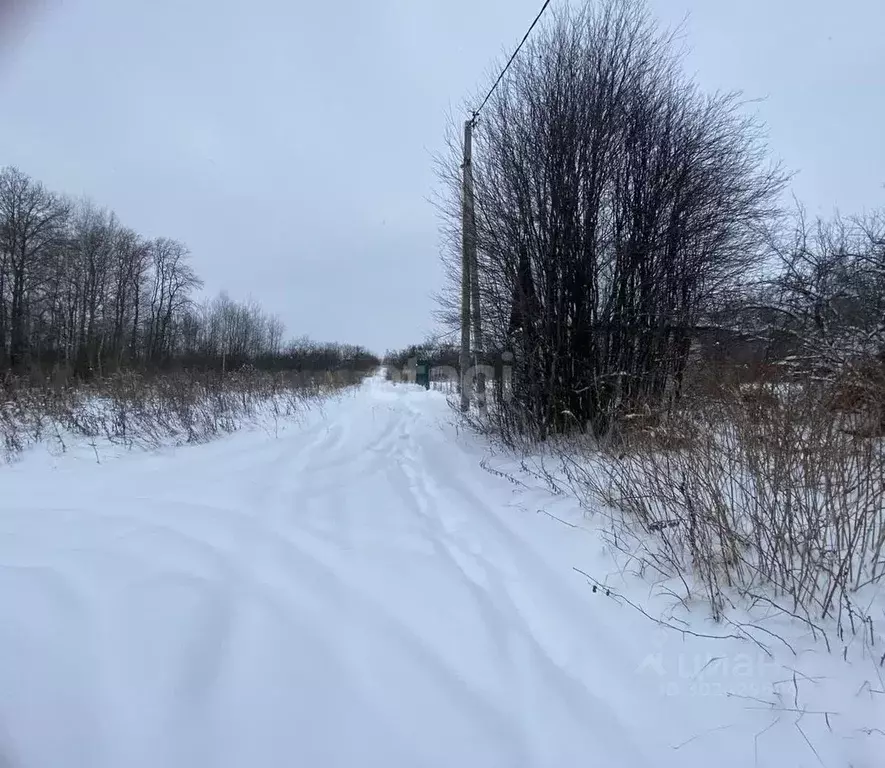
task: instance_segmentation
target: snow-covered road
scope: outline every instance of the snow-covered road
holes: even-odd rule
[[[648,660],[663,644],[650,621],[594,593],[573,567],[602,561],[599,542],[590,534],[537,513],[540,499],[481,469],[482,442],[456,429],[442,395],[373,378],[276,435],[260,431],[239,433],[211,444],[92,463],[61,456],[53,465],[31,459],[0,470],[0,762],[28,768],[154,768],[335,766],[516,768],[520,766],[732,766],[817,764],[811,751],[792,761],[780,736],[758,755],[752,738],[770,722],[723,696],[662,695],[662,669],[648,673]],[[556,514],[580,523],[580,513],[565,508]]]

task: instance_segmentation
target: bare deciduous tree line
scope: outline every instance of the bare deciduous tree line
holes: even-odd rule
[[[359,347],[314,344],[305,340],[283,344],[284,325],[278,317],[266,313],[255,302],[237,303],[225,295],[197,304],[194,293],[203,285],[189,261],[189,251],[182,242],[164,237],[147,239],[122,224],[113,213],[87,202],[74,202],[51,191],[21,171],[11,167],[0,170],[0,372],[45,374],[54,371],[90,378],[125,369],[155,369],[178,365],[233,369],[247,363],[269,368],[332,370],[348,364],[370,368],[378,362],[372,354]]]

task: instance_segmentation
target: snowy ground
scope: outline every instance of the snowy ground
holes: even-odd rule
[[[488,447],[455,427],[442,394],[385,383],[379,376],[276,434],[257,430],[203,445],[152,454],[134,453],[96,463],[94,455],[51,457],[37,449],[0,472],[0,765],[34,768],[163,768],[304,766],[623,767],[885,766],[885,709],[881,669],[860,654],[825,653],[800,628],[781,626],[794,650],[774,640],[770,657],[745,640],[698,637],[667,630],[590,584],[575,567],[605,582],[656,616],[668,608],[641,581],[624,577],[572,500],[519,486],[478,466]],[[728,630],[705,623],[698,609],[691,631],[717,635]]]

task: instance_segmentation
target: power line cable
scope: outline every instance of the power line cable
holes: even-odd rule
[[[527,31],[516,49],[499,75],[497,79],[480,105],[473,113],[471,122],[475,124],[479,114],[482,110],[503,78],[540,19],[552,0],[545,0],[544,4]]]

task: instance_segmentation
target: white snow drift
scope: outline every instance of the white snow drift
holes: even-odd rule
[[[32,451],[18,464],[0,468],[0,764],[26,768],[159,768],[311,766],[604,767],[885,766],[885,696],[875,662],[847,663],[789,625],[778,625],[796,652],[773,640],[770,656],[750,642],[683,635],[666,629],[591,584],[575,567],[607,583],[657,617],[667,606],[647,597],[648,585],[620,575],[573,501],[522,488],[479,467],[487,447],[455,427],[442,395],[373,379],[275,435],[260,431],[236,434],[208,445],[96,461]],[[690,629],[700,634],[728,634],[727,629],[703,623],[699,610]]]

